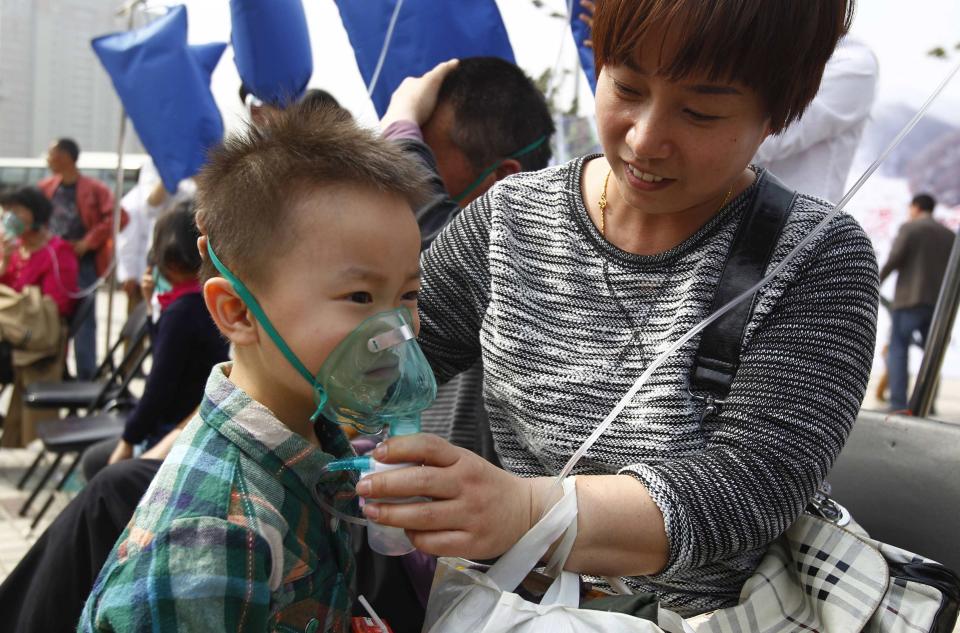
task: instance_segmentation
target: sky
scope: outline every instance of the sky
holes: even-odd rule
[[[859,0],[852,32],[872,47],[877,55],[880,67],[878,103],[901,101],[916,108],[921,105],[954,64],[960,63],[960,51],[952,50],[952,60],[933,59],[926,53],[937,45],[951,50],[960,40],[960,0]],[[321,87],[330,91],[363,122],[373,125],[376,119],[333,0],[304,0],[314,55],[314,75],[309,87]],[[543,0],[544,8],[538,10],[530,0],[497,0],[519,65],[534,77],[549,67],[576,68],[575,51],[564,21],[548,17],[551,12],[564,10],[564,0]],[[185,0],[189,16],[191,43],[230,40],[229,0]],[[229,48],[213,77],[212,89],[229,128],[239,123],[242,112],[236,93],[239,81]],[[956,78],[933,108],[935,115],[960,125],[960,78]],[[579,72],[570,74],[562,87],[567,98],[572,96],[577,80],[584,96],[589,89]],[[592,100],[583,98],[581,102],[582,114],[592,111]],[[152,1],[153,6],[165,4]]]

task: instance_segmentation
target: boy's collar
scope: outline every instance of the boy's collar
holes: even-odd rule
[[[337,473],[322,475],[322,468],[332,460],[354,455],[349,442],[339,427],[321,420],[315,428],[323,449],[318,448],[283,424],[268,408],[253,399],[228,378],[232,362],[215,365],[208,380],[200,412],[202,420],[223,435],[260,465],[297,493],[297,481],[304,486],[308,497],[319,485],[331,487],[330,493],[346,481]]]

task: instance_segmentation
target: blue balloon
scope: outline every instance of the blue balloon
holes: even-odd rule
[[[580,15],[585,15],[590,16],[589,12],[577,2],[575,2],[571,16],[571,26],[573,37],[577,47],[579,59],[584,73],[593,92],[596,93],[596,76],[593,49],[585,45],[585,41],[591,38],[590,27],[580,19]]]
[[[208,150],[222,140],[224,132],[222,119],[209,87],[210,77],[226,44],[213,44],[191,47],[187,46],[187,15],[185,6],[178,6],[147,26],[133,31],[108,35],[94,39],[91,45],[106,70],[143,145],[154,161],[166,189],[173,192],[182,179],[193,176],[205,162]]]
[[[391,95],[405,77],[422,75],[437,64],[448,59],[475,56],[496,56],[515,63],[514,53],[495,0],[335,0],[355,54],[356,60],[379,116],[385,113]]]
[[[304,92],[313,72],[313,64],[311,46],[305,14],[301,0],[230,0],[232,26],[231,42],[234,49],[235,62],[241,79],[250,92],[264,102],[282,107],[297,100]]]

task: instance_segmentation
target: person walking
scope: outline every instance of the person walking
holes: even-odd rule
[[[881,284],[894,270],[898,273],[894,298],[891,308],[892,324],[887,362],[888,366],[891,411],[907,410],[908,362],[909,348],[919,333],[921,347],[925,345],[934,310],[955,238],[955,233],[932,218],[936,203],[929,194],[919,194],[911,201],[908,221],[902,225],[894,242],[887,260],[880,272]]]

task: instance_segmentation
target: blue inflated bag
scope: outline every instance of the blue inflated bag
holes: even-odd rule
[[[405,77],[420,75],[446,59],[474,56],[496,56],[515,63],[513,51],[500,12],[494,0],[335,0],[355,54],[358,65],[379,117],[385,113],[391,95]]]
[[[263,102],[282,107],[298,99],[304,92],[313,72],[312,50],[302,0],[231,0],[230,4],[232,24],[231,42],[234,49],[235,62],[241,79],[250,92]]]
[[[210,77],[225,47],[222,43],[189,47],[187,43],[187,14],[185,6],[178,6],[147,26],[136,30],[99,37],[92,41],[93,49],[106,70],[143,145],[152,158],[166,189],[173,192],[182,179],[194,176],[206,160],[207,151],[222,140],[224,129],[222,119],[209,87]]]

